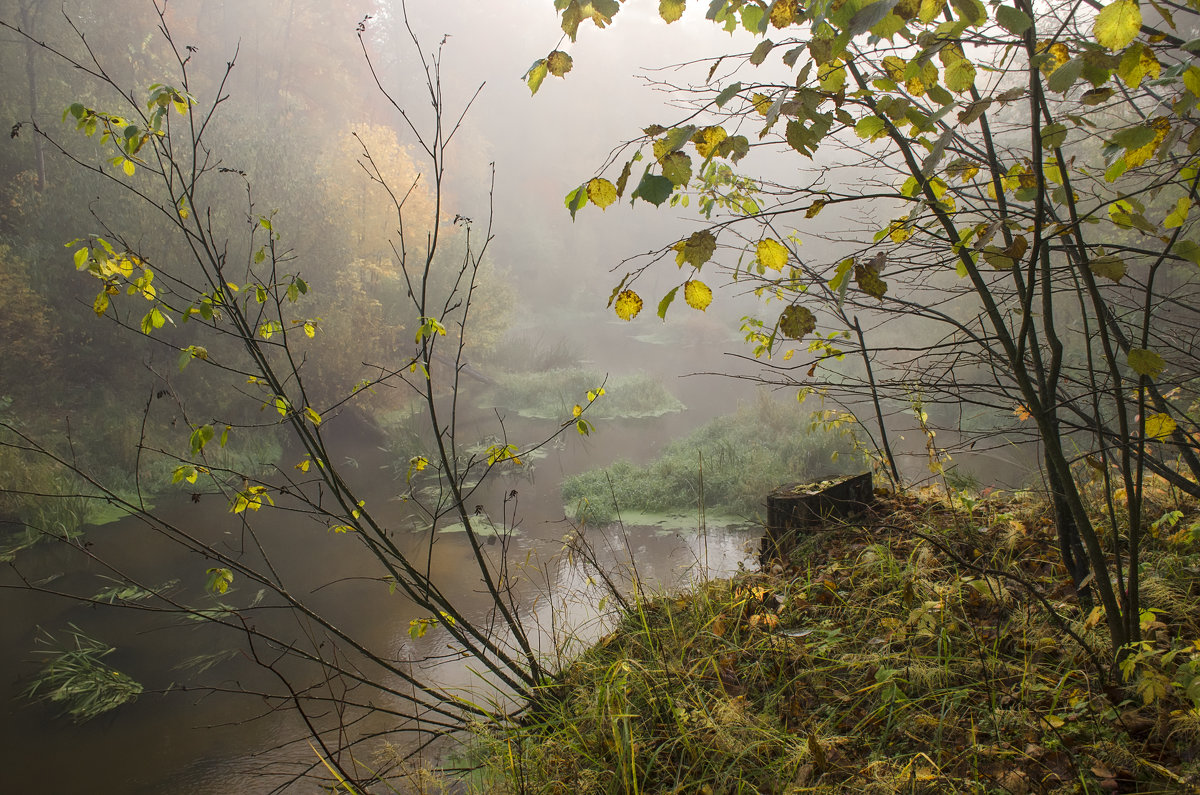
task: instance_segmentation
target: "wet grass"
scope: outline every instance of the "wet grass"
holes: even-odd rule
[[[792,402],[784,403],[762,396],[731,414],[709,422],[685,438],[667,446],[657,460],[644,467],[624,461],[565,479],[562,490],[567,511],[578,521],[594,524],[609,523],[627,512],[660,513],[695,510],[701,499],[710,511],[753,519],[764,512],[766,494],[785,482],[812,481],[859,470],[863,461],[851,452],[849,440],[835,432],[813,426],[811,413]]]
[[[1093,662],[1112,658],[1100,615],[1078,604],[1058,560],[1047,506],[1033,497],[947,499],[929,492],[919,497],[882,497],[866,517],[817,531],[789,557],[764,573],[746,573],[687,592],[638,600],[616,627],[569,667],[529,705],[519,728],[479,733],[491,775],[490,791],[514,793],[1033,793],[1196,792],[1200,782],[1200,526],[1194,506],[1182,506],[1174,524],[1147,543],[1144,579],[1146,641],[1114,685]],[[1053,619],[1042,606],[1041,597],[1056,611]]]

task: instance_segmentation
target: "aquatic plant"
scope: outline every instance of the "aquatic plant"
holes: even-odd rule
[[[58,705],[77,723],[85,722],[133,700],[143,692],[143,685],[102,661],[114,652],[115,648],[86,634],[72,623],[67,631],[70,640],[62,641],[43,629],[39,642],[44,647],[34,651],[45,658],[45,663],[25,691],[26,697]]]

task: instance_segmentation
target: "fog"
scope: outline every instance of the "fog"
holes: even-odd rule
[[[607,303],[623,274],[710,223],[690,207],[628,202],[567,212],[564,196],[598,174],[614,180],[644,126],[674,124],[692,111],[662,84],[703,85],[711,56],[752,50],[756,41],[743,31],[726,35],[694,12],[668,27],[652,3],[628,3],[609,30],[582,24],[577,43],[566,41],[551,0],[472,3],[410,2],[206,1],[202,4],[169,3],[164,19],[188,63],[192,93],[202,107],[223,96],[211,127],[212,162],[228,178],[213,190],[211,224],[239,233],[265,216],[287,253],[284,262],[311,282],[322,328],[303,362],[312,389],[328,406],[387,356],[408,356],[414,318],[395,314],[405,291],[395,269],[396,220],[362,164],[365,149],[426,218],[402,231],[403,246],[419,252],[436,226],[451,247],[492,230],[465,359],[489,381],[522,369],[534,355],[554,356],[613,382],[638,373],[660,382],[682,407],[596,420],[594,435],[571,435],[516,480],[480,492],[478,512],[497,516],[511,509],[508,494],[522,493],[515,553],[550,560],[528,612],[541,625],[560,621],[549,607],[585,578],[555,557],[574,525],[559,491],[564,479],[623,460],[646,466],[673,443],[712,419],[742,412],[783,413],[804,426],[811,411],[836,408],[849,390],[798,404],[811,357],[763,370],[738,330],[745,315],[778,316],[779,309],[731,278],[742,257],[731,241],[702,272],[717,296],[704,313],[676,301],[664,325],[653,311],[663,293],[681,282],[671,253],[636,282],[647,306],[632,323],[619,320]],[[118,231],[152,262],[186,259],[185,246],[160,234],[161,220],[70,163],[96,164],[94,145],[60,122],[63,108],[77,101],[100,108],[118,99],[6,31],[0,37],[6,83],[0,92],[6,120],[33,120],[67,145],[46,148],[45,191],[34,191],[37,137],[26,126],[0,152],[0,229],[10,296],[0,320],[13,343],[0,384],[1,409],[65,444],[79,441],[90,467],[111,475],[140,465],[140,448],[155,432],[186,447],[188,426],[211,420],[161,406],[164,393],[249,388],[175,367],[179,356],[94,317],[95,286],[73,270],[67,241]],[[16,751],[0,772],[27,787],[79,746],[68,787],[91,782],[97,792],[236,792],[246,768],[293,762],[308,752],[277,747],[303,733],[294,720],[271,717],[251,724],[227,693],[193,698],[179,693],[173,657],[206,650],[209,634],[175,635],[153,620],[124,625],[70,602],[7,589],[2,593],[5,748]],[[38,623],[56,630],[73,621],[102,631],[121,647],[116,659],[162,691],[87,725],[69,726],[49,708],[17,697],[29,680]],[[338,458],[397,525],[412,520],[395,501],[410,453],[395,440],[403,401],[383,390],[330,421]],[[167,77],[170,64],[149,2],[69,2],[64,10],[116,83],[142,89]],[[617,568],[637,559],[647,580],[673,588],[694,576],[698,561],[719,575],[752,561],[745,527],[709,539],[662,524],[630,541],[607,529],[605,559]],[[135,521],[124,520],[100,530],[88,560],[54,548],[22,551],[30,572],[68,593],[105,568],[95,561],[110,552],[147,577],[195,577],[196,563],[179,549],[137,542]],[[757,153],[746,161],[747,174],[781,184],[822,183],[828,190],[851,191],[873,179],[872,153],[865,147],[852,164]],[[318,593],[325,577],[351,580],[365,556],[345,555],[328,534],[306,547],[289,540],[290,520],[265,520],[262,537],[285,547],[281,566]],[[464,436],[533,439],[562,424],[498,401],[481,384],[462,382]],[[826,265],[862,246],[894,208],[827,211],[803,232],[802,257]],[[421,614],[392,607],[364,588],[329,600],[362,634],[398,655],[413,653],[405,628]],[[443,204],[434,217],[431,179],[408,124],[427,131],[433,121],[421,59],[433,67],[451,124],[465,111],[448,151]],[[886,406],[909,477],[928,478],[927,433],[912,420],[911,400],[894,393]],[[24,8],[36,35],[83,59],[88,56],[53,3],[5,0],[0,15],[16,21]],[[162,514],[222,534],[229,514],[217,496],[176,491],[153,496]],[[531,63],[555,49],[568,50],[575,64],[565,79],[548,76],[534,97],[523,79]],[[978,465],[996,481],[1025,481],[1025,455],[1009,452]],[[442,541],[432,565],[447,579],[469,551],[462,539]],[[866,377],[859,362],[838,357],[824,371],[833,386],[853,386]],[[0,519],[15,529],[25,516],[4,502]],[[9,469],[5,491],[37,491]],[[251,407],[228,421],[270,425]],[[273,437],[262,443],[281,459],[295,450]],[[36,107],[18,75],[36,74]],[[764,477],[753,458],[744,468],[747,482]],[[879,320],[867,308],[860,313],[869,332]],[[739,130],[754,141],[757,119]]]

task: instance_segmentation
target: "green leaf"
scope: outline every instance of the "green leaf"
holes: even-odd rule
[[[524,78],[531,91],[531,95],[536,94],[548,72],[548,65],[546,59],[542,58],[534,62],[525,75]]]
[[[774,47],[774,43],[769,39],[765,39],[756,46],[749,59],[750,63],[756,66],[761,65],[765,60],[767,56]]]
[[[1172,252],[1192,262],[1193,264],[1200,265],[1200,245],[1188,239],[1178,239],[1172,249]]]
[[[892,9],[897,5],[897,0],[875,0],[877,1],[862,6],[854,15],[843,33],[852,37],[867,31],[874,27],[892,13]]]
[[[203,450],[205,446],[213,437],[215,432],[212,426],[207,424],[198,427],[191,433],[189,442],[192,455],[199,455]]]
[[[1152,142],[1156,136],[1156,132],[1153,128],[1143,125],[1137,125],[1119,131],[1112,136],[1112,142],[1130,151],[1138,149]]]
[[[1128,354],[1128,363],[1132,370],[1140,375],[1153,379],[1157,378],[1165,368],[1165,362],[1159,354],[1146,349],[1132,348]]]
[[[1082,103],[1086,106],[1094,106],[1102,104],[1112,97],[1115,92],[1114,88],[1108,87],[1092,89],[1084,93],[1080,98]]]
[[[856,264],[854,270],[854,277],[860,289],[865,293],[881,301],[887,290],[887,283],[880,278],[880,267],[882,260],[882,256],[878,256],[866,264]]]
[[[855,126],[855,132],[858,137],[864,139],[875,140],[887,134],[887,128],[884,120],[875,116],[868,116],[859,120]]]
[[[206,572],[208,576],[206,586],[207,590],[214,594],[221,595],[226,594],[233,582],[234,578],[232,571],[227,568],[209,568]]]
[[[677,151],[669,154],[662,159],[662,175],[670,181],[673,186],[684,187],[690,182],[692,175],[692,161],[689,155],[683,152]]]
[[[1021,36],[1033,23],[1032,18],[1022,11],[1011,6],[1001,5],[996,10],[995,16],[997,23],[1014,35]]]
[[[1194,66],[1190,66],[1183,72],[1182,79],[1184,84],[1187,89],[1193,96],[1200,97],[1200,69]]]
[[[1121,259],[1113,255],[1105,255],[1089,260],[1088,265],[1089,269],[1097,275],[1119,283],[1126,273],[1126,265]]]
[[[1047,80],[1047,85],[1052,92],[1065,94],[1078,80],[1082,74],[1084,65],[1084,60],[1076,58],[1071,60],[1055,69]]]
[[[676,264],[681,267],[686,263],[698,269],[705,263],[709,261],[715,252],[716,246],[716,239],[710,230],[701,230],[691,234],[687,240],[676,243],[673,248],[677,251]]]
[[[1121,50],[1136,38],[1142,23],[1142,14],[1136,0],[1116,0],[1100,10],[1095,20],[1093,30],[1097,41],[1111,51]]]
[[[742,86],[741,82],[735,82],[725,87],[716,97],[714,101],[718,108],[722,107],[734,96],[740,91]]]
[[[573,221],[577,211],[587,204],[589,199],[588,194],[587,185],[581,185],[566,196],[564,203],[566,207],[569,210]]]
[[[657,310],[657,314],[660,319],[665,320],[666,315],[669,308],[676,296],[679,286],[674,287],[660,300]]]
[[[946,88],[955,93],[963,93],[973,88],[976,71],[972,63],[964,58],[955,58],[945,66],[944,75]]]
[[[791,305],[783,310],[778,321],[778,327],[785,337],[796,340],[802,339],[806,335],[812,332],[816,326],[816,319],[812,312],[806,308],[796,305]]]
[[[674,188],[672,180],[662,176],[652,174],[647,171],[635,191],[632,198],[640,198],[655,205],[659,206],[669,198]]]
[[[1041,129],[1041,144],[1044,149],[1053,149],[1060,148],[1066,140],[1067,132],[1067,127],[1060,123],[1055,123],[1047,125]]]
[[[828,282],[830,289],[838,294],[838,308],[842,307],[849,286],[852,270],[855,262],[853,257],[848,257],[839,263],[834,275]]]

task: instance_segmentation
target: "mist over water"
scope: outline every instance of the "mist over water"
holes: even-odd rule
[[[522,78],[532,61],[565,42],[550,0],[473,4],[409,0],[408,21],[426,59],[439,59],[441,88],[453,120],[471,102],[453,140],[439,222],[452,243],[493,234],[475,320],[488,338],[466,352],[470,366],[492,379],[522,355],[557,350],[569,365],[612,379],[641,373],[658,380],[686,408],[654,417],[597,420],[591,436],[569,433],[526,473],[501,475],[474,497],[483,513],[516,526],[512,538],[487,549],[529,567],[520,602],[547,650],[569,655],[604,628],[588,572],[566,560],[563,539],[578,533],[560,494],[564,478],[625,459],[643,466],[703,423],[758,400],[760,369],[737,331],[743,315],[764,312],[760,299],[733,284],[702,314],[677,302],[664,325],[649,305],[633,324],[618,320],[607,305],[625,259],[662,249],[702,226],[693,208],[615,205],[569,215],[564,196],[607,166],[614,147],[651,123],[669,124],[683,113],[637,71],[674,83],[702,82],[707,64],[664,72],[653,69],[754,45],[693,18],[667,27],[648,4],[631,4],[608,32],[581,31],[567,81],[549,77],[534,98]],[[408,125],[375,86],[376,78],[419,127],[429,121],[422,70],[398,4],[254,1],[171,5],[166,16],[178,45],[191,47],[192,94],[211,102],[227,62],[236,56],[212,130],[222,168],[246,173],[254,212],[269,215],[298,272],[310,278],[330,336],[317,338],[306,366],[318,387],[335,391],[361,378],[361,362],[410,348],[413,329],[394,315],[404,288],[394,264],[395,219],[379,209],[387,198],[359,164],[365,145],[390,176],[413,189],[413,207],[433,211]],[[258,791],[267,775],[315,763],[301,740],[307,733],[297,718],[235,694],[265,677],[244,650],[212,671],[226,693],[189,693],[180,661],[225,649],[225,635],[147,613],[132,616],[7,587],[0,594],[1,788],[70,792],[191,793]],[[143,344],[126,355],[113,352],[120,338],[90,315],[91,286],[76,286],[65,241],[94,231],[95,216],[129,224],[131,238],[164,259],[180,254],[178,244],[156,236],[156,218],[132,214],[86,179],[63,192],[70,173],[60,161],[49,170],[56,199],[0,222],[7,239],[36,231],[45,238],[28,244],[35,285],[52,284],[59,311],[77,314],[51,346],[63,363],[53,384],[37,384],[24,397],[10,384],[18,408],[37,405],[38,393],[53,388],[74,396],[55,411],[78,422],[107,399],[127,441],[137,442],[143,401],[167,371],[177,385],[176,354]],[[419,658],[447,641],[437,630],[418,640],[408,634],[417,612],[360,576],[367,553],[321,526],[283,513],[259,519],[253,540],[219,497],[174,491],[155,497],[158,513],[226,549],[269,547],[282,578],[339,619],[341,627],[402,658]],[[19,697],[32,671],[38,627],[59,629],[76,622],[118,648],[110,664],[159,691],[78,727]],[[727,575],[753,560],[753,529],[716,527],[706,534],[669,527],[603,527],[582,530],[617,575],[662,588],[681,587],[699,575]],[[53,591],[72,592],[105,571],[99,559],[121,559],[125,574],[150,583],[178,578],[193,592],[205,558],[145,533],[141,521],[128,519],[88,530],[89,554],[51,545],[23,552],[22,568]],[[383,392],[367,410],[347,409],[327,423],[332,446],[368,501],[415,549],[425,542],[408,507],[396,499],[406,485],[381,417],[400,408]],[[146,87],[170,65],[153,33],[157,23],[145,2],[69,4],[99,56],[128,84]],[[504,433],[523,442],[551,434],[561,422],[528,420],[511,406],[488,405],[484,386],[463,381],[461,439]],[[486,599],[455,579],[469,551],[463,534],[445,533],[432,546],[433,579],[485,613]],[[962,465],[986,483],[1022,484],[1028,455],[1012,447]],[[927,439],[901,400],[890,403],[908,477],[921,472]],[[38,55],[45,93],[38,120],[55,123],[73,97],[71,79]],[[836,257],[840,222],[852,229],[871,220],[830,214],[828,236],[806,242],[806,257]],[[245,224],[246,183],[230,178],[224,224]],[[787,370],[775,397],[802,412],[820,407],[794,399],[804,373]],[[26,149],[3,151],[6,199],[28,164]],[[51,39],[68,31],[50,8],[37,16],[39,34]],[[12,118],[30,112],[20,91],[10,85],[0,99]],[[640,282],[655,297],[674,284],[670,267]],[[432,677],[469,686],[473,675],[449,662]],[[23,48],[4,41],[5,74],[22,65]],[[156,403],[156,429],[178,434],[181,425]],[[709,279],[718,288],[736,264],[733,254]],[[430,230],[405,228],[405,242],[417,248]],[[366,18],[367,65],[354,26]],[[578,637],[554,650],[574,628]],[[19,584],[5,571],[0,585]]]

